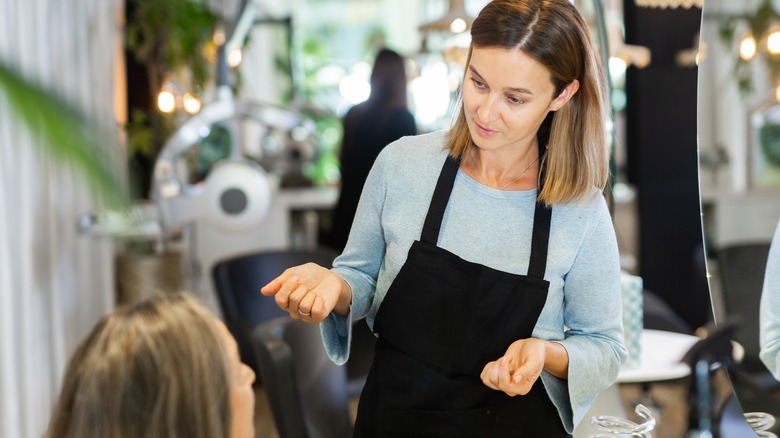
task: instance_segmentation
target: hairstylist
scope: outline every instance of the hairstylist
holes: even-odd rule
[[[609,153],[605,127],[607,107],[604,73],[583,17],[569,0],[507,0],[490,2],[474,20],[459,112],[451,130],[404,138],[384,148],[368,176],[346,248],[330,271],[311,263],[291,268],[261,289],[294,317],[322,323],[323,339],[331,358],[339,364],[348,360],[352,322],[364,316],[378,337],[375,359],[360,400],[355,436],[511,436],[550,437],[569,436],[599,393],[613,382],[627,353],[623,341],[618,251],[611,218],[601,191],[607,182]]]

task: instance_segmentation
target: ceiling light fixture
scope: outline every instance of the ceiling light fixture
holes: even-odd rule
[[[419,25],[419,30],[423,32],[434,31],[447,31],[455,33],[460,33],[470,29],[473,18],[466,13],[463,0],[450,0],[448,12],[440,19]]]

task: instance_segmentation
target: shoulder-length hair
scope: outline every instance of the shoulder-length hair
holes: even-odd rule
[[[121,307],[102,318],[73,354],[67,367],[60,395],[52,414],[46,436],[53,438],[110,437],[139,438],[152,436],[200,438],[229,437],[231,429],[229,366],[225,345],[213,315],[203,304],[187,294],[161,295],[130,306]]]
[[[540,127],[537,135],[539,142],[541,162],[539,173],[541,188],[538,198],[548,205],[575,201],[592,196],[594,187],[605,188],[609,174],[609,144],[605,127],[608,114],[607,91],[605,75],[587,25],[580,13],[568,0],[494,0],[485,6],[473,23],[471,31],[472,42],[469,50],[467,66],[474,47],[499,47],[521,51],[546,67],[550,73],[556,96],[575,80],[579,80],[579,90],[568,103],[556,112],[550,112]],[[453,158],[462,158],[474,144],[467,126],[462,104],[448,136],[447,146]]]
[[[406,108],[408,104],[407,99],[407,86],[406,65],[403,57],[395,51],[387,48],[383,48],[377,54],[372,68],[370,80],[371,89],[368,101],[370,106],[387,110],[399,107]]]

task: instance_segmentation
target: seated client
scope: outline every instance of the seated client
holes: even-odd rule
[[[254,436],[254,372],[240,361],[236,342],[222,323],[197,299],[185,293],[168,295],[158,295],[131,305],[120,307],[103,317],[76,349],[66,369],[60,394],[50,420],[46,437],[189,437],[218,437],[241,438]]]

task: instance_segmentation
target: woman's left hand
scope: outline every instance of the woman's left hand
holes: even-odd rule
[[[534,338],[529,338],[513,342],[502,357],[486,364],[480,376],[484,384],[492,389],[502,391],[510,396],[523,395],[527,394],[542,372],[545,364],[546,346],[544,341]]]

